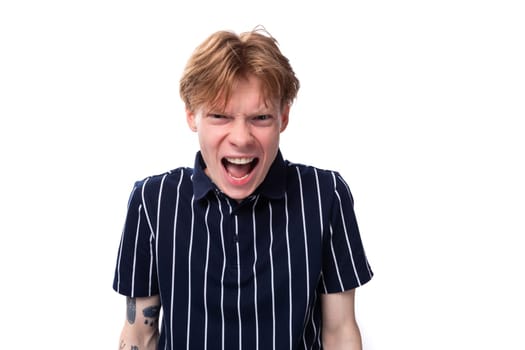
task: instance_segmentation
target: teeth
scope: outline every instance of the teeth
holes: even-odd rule
[[[233,164],[242,165],[251,163],[254,159],[255,158],[228,158],[227,156],[226,160],[231,163]]]

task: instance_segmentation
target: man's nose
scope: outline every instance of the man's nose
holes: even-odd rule
[[[253,142],[253,136],[251,128],[248,122],[243,120],[239,120],[232,124],[232,128],[230,132],[230,139],[229,137],[231,143],[238,147],[243,147],[249,145]]]

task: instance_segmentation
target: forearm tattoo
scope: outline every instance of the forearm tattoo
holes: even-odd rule
[[[152,327],[156,326],[159,316],[160,310],[160,306],[158,305],[155,305],[147,307],[143,310],[143,315],[145,318],[145,324],[148,325],[149,323],[150,327]]]
[[[121,350],[125,348],[126,344],[122,339],[119,347],[120,350]],[[139,347],[134,345],[131,345],[130,350],[139,350]]]
[[[136,317],[136,302],[135,298],[133,298],[127,297],[127,320],[130,324],[134,324]]]

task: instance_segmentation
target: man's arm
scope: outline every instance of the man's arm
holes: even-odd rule
[[[322,295],[322,318],[323,322],[322,333],[323,348],[327,350],[343,349],[348,350],[362,350],[361,335],[355,317],[355,289],[339,293],[325,294]]]
[[[126,320],[120,337],[119,346],[119,350],[156,350],[159,332],[158,324],[160,309],[160,299],[158,295],[157,296],[138,298],[126,297]]]

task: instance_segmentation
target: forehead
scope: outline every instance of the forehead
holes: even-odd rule
[[[271,110],[278,109],[279,104],[277,99],[271,98],[264,88],[260,79],[252,75],[245,77],[240,77],[236,79],[229,90],[219,94],[214,103],[210,104],[208,109],[222,111],[228,113],[234,113],[242,111],[249,111],[250,113],[267,112]]]

